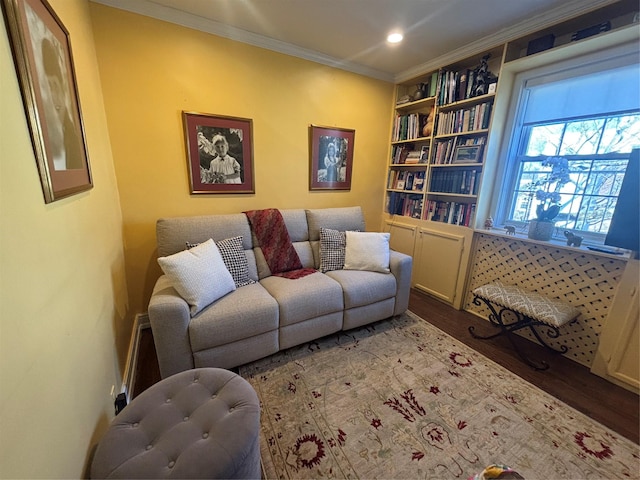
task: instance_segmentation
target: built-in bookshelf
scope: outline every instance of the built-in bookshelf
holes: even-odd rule
[[[501,188],[501,166],[505,160],[502,148],[507,130],[509,99],[519,72],[592,53],[597,50],[633,41],[638,44],[638,0],[618,0],[555,24],[548,18],[543,29],[524,31],[521,37],[505,41],[483,52],[473,48],[460,49],[421,65],[419,73],[404,78],[396,85],[395,118],[390,140],[385,210],[382,228],[390,232],[390,247],[413,257],[412,287],[461,309],[468,297],[469,274],[478,232],[495,208],[494,200],[488,193]],[[433,108],[433,129],[426,134],[419,128]],[[479,84],[474,80],[485,65],[490,74]]]
[[[480,186],[485,152],[503,49],[496,49],[428,73],[407,84],[397,86],[395,111],[386,195],[386,213],[466,227],[473,227],[477,197]]]
[[[420,219],[422,215],[431,150],[432,131],[425,132],[424,128],[435,108],[435,96],[437,76],[437,71],[426,77],[415,86],[405,86],[398,88],[397,100],[392,135],[391,151],[386,189],[387,193],[386,211],[391,214]]]

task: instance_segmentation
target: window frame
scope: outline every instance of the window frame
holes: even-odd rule
[[[515,226],[518,231],[524,230],[528,222],[507,220],[511,204],[514,200],[513,194],[518,177],[520,163],[519,158],[522,145],[529,137],[523,133],[526,129],[523,122],[528,98],[528,86],[539,84],[544,77],[549,82],[608,70],[625,65],[639,65],[637,44],[632,42],[612,46],[580,56],[559,58],[551,54],[548,61],[529,68],[513,72],[511,91],[503,94],[508,97],[507,116],[499,150],[500,154],[496,181],[491,202],[495,223],[502,225],[507,224]],[[606,233],[597,233],[578,230],[587,243],[603,244]],[[554,240],[563,239],[556,230]],[[608,114],[612,116],[622,112],[612,112]],[[573,117],[566,117],[563,121],[569,121]]]

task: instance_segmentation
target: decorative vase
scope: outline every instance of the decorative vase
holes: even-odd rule
[[[555,226],[555,222],[531,220],[529,224],[528,233],[528,238],[536,240],[547,241],[552,238]]]
[[[427,84],[421,83],[417,85],[417,88],[412,97],[412,101],[416,101],[427,97],[426,90]]]

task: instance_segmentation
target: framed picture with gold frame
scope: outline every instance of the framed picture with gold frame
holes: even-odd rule
[[[60,19],[46,0],[2,0],[2,5],[21,91],[41,183],[46,204],[89,189],[93,186],[78,93],[69,33]]]
[[[354,150],[355,130],[340,128],[310,125],[309,130],[310,152],[310,169],[309,190],[350,190]]]

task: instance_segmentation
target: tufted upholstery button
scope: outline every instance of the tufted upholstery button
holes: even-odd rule
[[[91,465],[90,478],[158,478],[260,478],[260,405],[255,391],[247,381],[233,372],[216,368],[201,368],[176,374],[153,385],[132,400],[128,406],[115,418],[96,449]],[[193,388],[194,375],[203,388]],[[176,461],[182,455],[190,461]],[[237,410],[238,414],[228,415]]]

